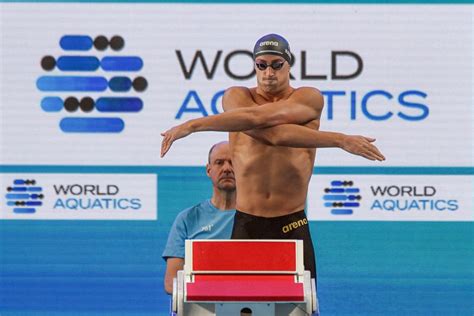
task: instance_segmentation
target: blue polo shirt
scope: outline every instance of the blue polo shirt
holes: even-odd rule
[[[190,208],[186,209],[179,213],[174,222],[169,234],[166,246],[162,256],[165,260],[169,257],[184,258],[185,254],[185,239],[230,239],[234,220],[235,210],[218,210],[208,199]]]

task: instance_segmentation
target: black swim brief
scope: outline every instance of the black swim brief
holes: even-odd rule
[[[237,210],[235,215],[232,235],[231,239],[292,239],[303,240],[304,254],[304,262],[305,270],[311,271],[311,277],[316,279],[316,267],[314,250],[307,219],[304,210],[287,215],[275,217],[261,217],[247,214]]]

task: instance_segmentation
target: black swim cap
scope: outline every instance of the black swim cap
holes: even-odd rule
[[[281,36],[277,34],[268,34],[258,39],[254,47],[253,54],[254,59],[260,55],[269,54],[280,56],[283,57],[290,65],[291,59],[291,55],[290,48],[289,44],[287,40]]]

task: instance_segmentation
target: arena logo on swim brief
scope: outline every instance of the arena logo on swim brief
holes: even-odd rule
[[[2,174],[3,183],[13,183],[1,189],[5,194],[5,204],[9,211],[0,213],[0,219],[57,220],[153,220],[157,220],[157,176],[153,174],[33,174],[19,177],[18,175]],[[37,183],[43,184],[39,187]]]
[[[474,217],[473,202],[473,186],[472,177],[459,175],[453,176],[447,176],[431,175],[422,177],[409,175],[353,175],[349,181],[334,180],[334,176],[314,174],[310,182],[307,202],[308,220],[354,220],[397,221],[472,221]],[[358,187],[353,187],[356,182]]]
[[[96,36],[94,40],[90,35],[63,35],[59,41],[60,48],[64,51],[65,55],[55,57],[50,55],[43,56],[40,63],[41,67],[46,73],[37,79],[36,86],[44,94],[40,104],[43,111],[50,114],[66,111],[69,116],[60,118],[59,128],[63,133],[121,133],[125,127],[125,123],[122,117],[117,116],[118,113],[127,114],[140,112],[144,105],[142,99],[136,96],[124,96],[124,93],[129,93],[133,89],[137,94],[145,91],[148,85],[147,80],[141,76],[131,77],[120,73],[128,74],[141,71],[144,63],[140,56],[116,56],[117,52],[121,52],[125,45],[125,41],[121,35],[114,35],[109,39],[102,35]],[[98,55],[110,49],[113,51],[113,55],[96,56],[88,52],[95,48]],[[83,115],[95,112],[99,112],[88,118]],[[73,115],[78,109],[82,111],[81,115]],[[100,96],[95,97],[99,92]]]

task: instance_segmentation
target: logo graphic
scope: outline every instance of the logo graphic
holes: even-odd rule
[[[279,46],[279,43],[275,41],[263,41],[265,42],[261,42],[260,45],[261,46]]]
[[[60,47],[67,53],[72,54],[55,57],[48,55],[41,58],[41,66],[44,71],[53,73],[38,77],[36,84],[37,88],[45,94],[41,101],[41,108],[48,113],[60,112],[64,109],[69,114],[73,113],[80,109],[84,114],[96,111],[106,115],[118,113],[135,113],[141,111],[143,107],[143,102],[139,97],[122,95],[131,91],[140,93],[146,90],[148,83],[144,77],[140,76],[133,78],[122,73],[128,74],[140,71],[143,66],[143,60],[137,56],[104,56],[100,58],[92,55],[77,55],[82,52],[87,52],[94,48],[98,51],[105,51],[109,48],[117,52],[124,48],[125,42],[121,36],[114,36],[109,40],[103,35],[97,36],[94,40],[88,35],[63,35],[59,42]],[[106,117],[102,116],[92,117],[74,116],[61,118],[59,125],[61,130],[66,133],[121,133],[126,125],[121,117]],[[68,93],[75,94],[63,97],[54,94],[64,95]],[[66,76],[61,73],[55,74],[54,71],[64,72]]]
[[[7,207],[12,207],[13,213],[20,214],[32,214],[37,212],[35,207],[42,206],[43,202],[44,195],[42,194],[43,188],[39,186],[36,186],[36,180],[31,180],[15,179],[12,186],[7,187],[6,192]]]
[[[354,209],[360,207],[360,203],[359,202],[362,198],[360,194],[360,189],[353,186],[353,181],[348,181],[334,180],[330,182],[330,187],[324,189],[324,193],[323,198],[324,202],[324,206],[330,209],[332,215],[350,215],[354,213]]]

